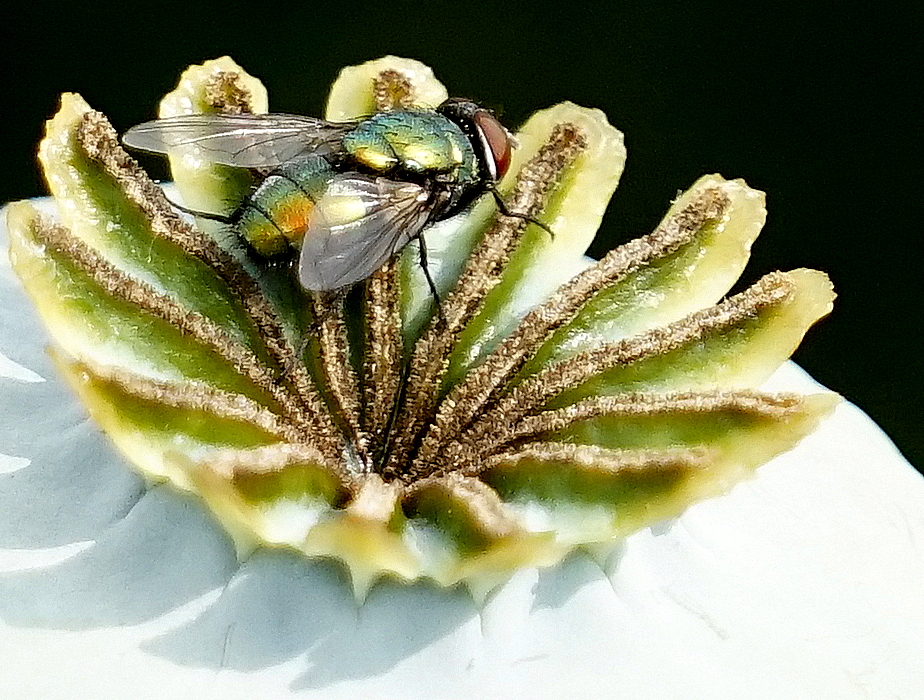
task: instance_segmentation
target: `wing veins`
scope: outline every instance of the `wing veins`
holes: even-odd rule
[[[352,122],[335,123],[309,117],[280,114],[258,115],[211,115],[198,114],[164,118],[133,127],[122,137],[126,144],[139,149],[166,154],[174,148],[199,147],[206,157],[217,163],[245,168],[278,166],[307,151],[331,149],[342,136],[356,125]]]
[[[336,179],[346,188],[342,194],[324,195],[317,206],[323,210],[326,197],[358,196],[367,202],[367,212],[358,218],[333,224],[310,227],[304,240],[300,265],[300,278],[307,289],[336,289],[365,279],[420,233],[430,220],[429,202],[420,196],[426,191],[417,186],[354,174],[343,174]]]

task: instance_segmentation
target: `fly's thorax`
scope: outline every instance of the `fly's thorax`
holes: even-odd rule
[[[299,246],[306,230],[315,204],[326,189],[333,173],[329,164],[324,158],[313,156],[288,163],[266,177],[243,206],[238,224],[239,233],[253,248],[257,253],[267,257],[284,253],[292,246]]]
[[[476,153],[470,141],[456,124],[439,114],[427,111],[395,111],[376,114],[363,122],[343,139],[343,150],[361,166],[381,174],[393,174],[398,177],[450,178],[454,184],[464,188],[476,186],[479,182],[479,168]]]

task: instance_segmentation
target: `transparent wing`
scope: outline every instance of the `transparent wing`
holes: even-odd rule
[[[144,123],[130,129],[123,135],[123,142],[131,148],[158,153],[167,153],[169,149],[186,146],[197,146],[210,162],[245,168],[275,167],[309,152],[324,155],[336,149],[345,134],[355,128],[355,123],[334,123],[311,117],[282,114],[247,114],[235,115],[195,114],[177,116]]]
[[[356,173],[344,173],[334,177],[312,212],[300,254],[299,277],[305,289],[318,291],[335,289],[352,284],[369,276],[418,234],[430,222],[432,209],[428,192],[420,185],[367,176]]]

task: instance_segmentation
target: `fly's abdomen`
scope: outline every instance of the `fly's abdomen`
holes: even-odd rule
[[[287,164],[267,177],[253,193],[243,208],[238,224],[240,235],[261,255],[268,257],[284,253],[293,246],[299,247],[309,224],[316,203],[325,190],[333,173],[327,161],[320,157],[311,157]]]

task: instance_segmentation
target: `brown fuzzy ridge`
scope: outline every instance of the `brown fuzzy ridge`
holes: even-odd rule
[[[636,393],[610,396],[594,396],[561,408],[544,411],[525,417],[494,438],[495,449],[502,450],[512,443],[558,432],[578,422],[604,416],[644,416],[717,413],[722,412],[733,412],[777,420],[783,420],[798,412],[804,405],[802,397],[791,393],[767,394],[750,391],[717,391],[713,392],[687,392],[657,395]]]
[[[490,470],[502,470],[524,459],[558,463],[582,470],[604,473],[643,472],[655,470],[672,471],[676,470],[693,471],[705,467],[709,462],[709,450],[705,448],[673,448],[662,450],[614,450],[592,445],[580,445],[568,443],[540,442],[521,446],[517,449],[491,456],[480,465],[469,470],[470,473],[479,473]]]
[[[521,218],[497,216],[469,258],[454,288],[442,304],[442,315],[434,317],[414,346],[404,400],[399,410],[394,428],[395,441],[384,472],[393,475],[401,475],[403,465],[407,465],[423,429],[432,420],[438,399],[439,386],[447,368],[452,347],[469,319],[476,314],[489,291],[500,282],[502,269],[529,222]],[[566,169],[571,166],[587,146],[586,136],[573,124],[560,124],[554,128],[549,140],[518,173],[508,208],[529,217],[537,216]]]
[[[365,285],[365,301],[367,313],[363,375],[365,405],[364,428],[378,445],[382,445],[400,392],[404,358],[397,276],[399,269],[398,259],[392,258],[369,277]],[[406,76],[395,70],[384,70],[375,77],[373,90],[376,110],[380,112],[409,108],[415,103],[413,86]],[[382,456],[377,454],[373,456],[377,461]]]
[[[170,206],[161,189],[149,179],[143,169],[120,147],[116,133],[103,115],[95,110],[84,114],[76,132],[77,144],[90,159],[98,163],[118,184],[128,200],[136,206],[147,220],[153,234],[173,243],[190,255],[201,260],[215,271],[237,297],[265,343],[270,354],[279,365],[290,370],[289,377],[305,409],[313,415],[313,421],[329,441],[335,434],[332,423],[323,416],[321,399],[305,367],[297,361],[294,349],[286,340],[281,322],[256,281],[231,254],[224,250],[212,239],[183,220]]]
[[[362,407],[360,401],[359,382],[351,362],[344,307],[345,293],[341,292],[315,292],[311,294],[320,354],[319,363],[325,377],[328,396],[332,404],[331,408],[347,430],[349,440],[363,464],[368,468],[366,452],[368,445],[368,438],[361,424]]]
[[[415,95],[412,83],[406,76],[397,70],[388,69],[380,72],[373,80],[373,94],[376,111],[384,111],[409,109],[415,106]]]
[[[536,352],[550,335],[573,320],[594,296],[638,269],[670,254],[691,241],[706,224],[722,216],[731,202],[720,188],[705,188],[685,207],[666,220],[652,233],[624,244],[565,284],[544,303],[530,311],[515,330],[479,365],[472,369],[450,392],[439,408],[433,422],[423,440],[413,467],[415,471],[425,469],[449,436],[456,435]]]
[[[619,342],[604,344],[555,363],[528,377],[502,397],[465,430],[461,436],[442,450],[438,461],[445,466],[471,459],[473,455],[488,454],[496,448],[498,440],[515,431],[515,426],[526,416],[541,409],[543,405],[566,390],[576,388],[594,376],[620,365],[627,365],[681,348],[707,336],[730,328],[755,316],[760,310],[778,305],[792,294],[794,287],[790,279],[783,273],[770,273],[748,289],[712,307],[690,315],[674,323]]]
[[[223,114],[239,115],[252,112],[252,96],[250,90],[245,87],[239,72],[221,70],[211,75],[204,85],[205,99],[210,107]]]
[[[393,259],[386,263],[367,280],[365,286],[367,315],[363,378],[365,404],[364,427],[377,442],[383,441],[400,392],[402,371],[404,365],[403,342],[401,335],[401,320],[396,279],[398,264],[397,260]]]
[[[287,441],[303,441],[305,432],[246,396],[220,390],[204,383],[186,382],[181,384],[153,379],[109,368],[104,369],[91,366],[84,361],[79,360],[71,364],[95,380],[116,386],[121,392],[143,400],[181,410],[198,411],[209,413],[219,418],[254,425],[269,434]],[[320,454],[319,450],[311,445],[312,450]]]

